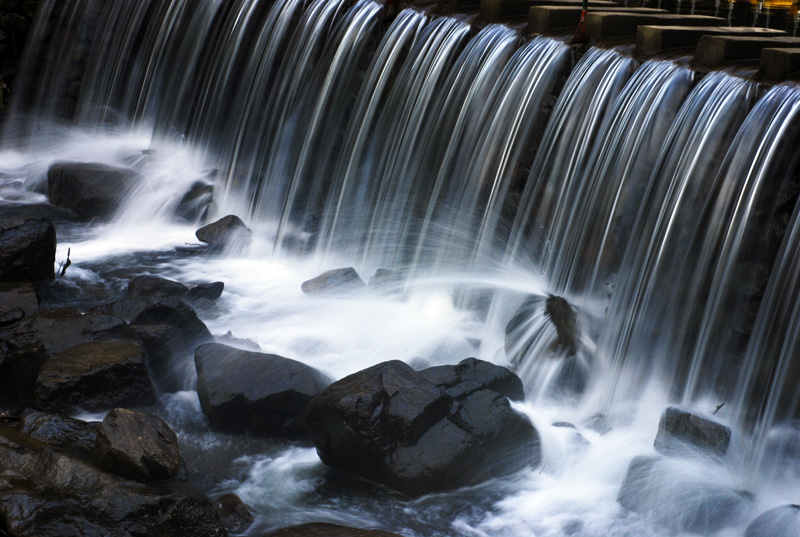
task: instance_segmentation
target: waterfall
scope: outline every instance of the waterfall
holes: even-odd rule
[[[163,260],[174,276],[211,277],[212,268],[230,278],[231,300],[210,323],[234,322],[269,352],[291,354],[341,376],[388,359],[438,364],[473,355],[516,369],[530,398],[519,410],[531,414],[549,449],[564,457],[542,474],[487,488],[493,504],[465,519],[460,535],[514,535],[515,521],[500,520],[522,496],[559,489],[560,479],[594,469],[603,454],[617,457],[585,504],[605,500],[592,534],[642,533],[639,519],[620,522],[615,495],[631,457],[652,452],[652,431],[641,424],[669,403],[689,407],[729,425],[744,438],[708,478],[758,491],[758,475],[795,485],[800,476],[785,477],[768,468],[779,459],[795,465],[800,457],[800,393],[797,389],[800,292],[796,263],[800,247],[799,182],[800,90],[790,82],[769,88],[726,72],[697,73],[682,62],[632,59],[623,48],[592,47],[580,54],[561,41],[545,37],[527,38],[505,24],[476,25],[471,15],[437,16],[432,8],[409,8],[392,17],[374,0],[68,0],[44,0],[33,31],[2,138],[2,154],[25,163],[0,168],[0,202],[21,176],[33,198],[52,160],[73,158],[129,166],[146,176],[146,188],[131,197],[118,219],[134,230],[137,218],[191,240],[193,229],[169,220],[169,210],[198,177],[215,185],[211,215],[239,214],[255,232],[252,248],[228,257]],[[351,264],[365,277],[377,269],[391,269],[398,285],[389,292],[305,302],[298,283],[324,270]],[[70,269],[83,278],[95,278],[120,250],[96,246],[94,232],[66,244],[84,244],[87,266]],[[570,422],[589,447],[577,449],[555,422]],[[425,518],[414,531],[425,533],[440,524]],[[545,512],[553,532],[564,520]],[[608,428],[586,425],[601,415]]]

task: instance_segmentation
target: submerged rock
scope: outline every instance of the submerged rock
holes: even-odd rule
[[[501,368],[472,359],[455,366],[444,366],[418,372],[400,361],[385,362],[347,377],[331,385],[310,403],[305,414],[310,435],[323,462],[411,495],[451,489],[508,474],[528,466],[539,464],[541,454],[538,433],[528,419],[511,408],[507,396],[520,397],[521,383],[509,372],[500,372]]]
[[[201,299],[216,300],[221,296],[224,290],[224,282],[219,281],[217,282],[198,284],[189,291],[187,296],[191,300],[197,300]]]
[[[553,343],[552,350],[570,356],[574,355],[577,351],[579,346],[579,334],[577,326],[577,315],[575,311],[565,299],[557,296],[551,295],[546,299],[545,306],[545,312],[547,316],[556,328],[557,338]]]
[[[237,215],[228,215],[219,220],[205,226],[196,231],[196,237],[201,241],[207,244],[213,249],[222,249],[233,247],[246,245],[251,239],[252,232]]]
[[[669,407],[665,410],[660,419],[658,432],[654,444],[655,448],[661,453],[669,455],[685,453],[689,449],[697,449],[720,457],[726,454],[731,438],[731,432],[730,428],[711,420],[696,415],[684,410],[673,407]]]
[[[796,537],[800,536],[800,506],[792,504],[778,507],[769,510],[761,514],[749,524],[745,532],[744,537]]]
[[[309,402],[334,380],[320,372],[302,363],[275,355],[245,351],[217,343],[201,345],[195,352],[195,362],[198,376],[197,389],[202,409],[213,428],[224,431],[237,432],[275,433],[293,435],[304,435],[302,417]]]
[[[323,273],[313,279],[303,282],[301,286],[303,293],[312,295],[317,294],[330,294],[343,293],[365,289],[366,286],[353,267],[334,269]]]
[[[402,537],[397,534],[392,533],[381,530],[370,530],[348,527],[326,523],[311,523],[277,530],[266,535],[263,537]]]
[[[34,390],[36,381],[40,368],[48,360],[48,354],[43,344],[29,334],[20,334],[9,337],[0,343],[0,400],[6,400],[10,399],[27,402],[33,402],[35,398]]]
[[[181,462],[177,436],[167,424],[159,418],[141,411],[117,408],[107,414],[97,431],[94,453],[96,460],[101,467],[115,474],[141,481],[176,477],[180,470]]]
[[[132,537],[145,535],[152,537],[224,537],[226,532],[212,503],[204,494],[190,484],[174,480],[164,480],[147,484],[110,474],[69,451],[34,439],[12,428],[0,426],[0,516],[4,531],[13,537],[56,537],[98,535],[114,537]]]
[[[92,411],[121,406],[150,404],[156,399],[145,363],[145,351],[141,345],[132,341],[97,341],[77,345],[54,354],[42,365],[35,387],[37,408],[45,410],[68,410],[74,408],[81,408]]]
[[[685,460],[640,456],[632,459],[617,500],[624,508],[641,514],[650,520],[674,532],[688,532],[707,535],[726,527],[734,526],[742,522],[742,518],[751,507],[752,500],[749,494],[699,480],[706,474],[693,467],[684,468]]]
[[[115,167],[97,163],[65,162],[56,162],[48,169],[48,191],[50,202],[54,205],[69,209],[76,213],[81,222],[95,219],[107,220],[112,216],[122,201],[135,186],[141,182],[141,176],[131,169]]]
[[[378,291],[397,291],[401,290],[405,278],[403,274],[397,271],[386,269],[377,269],[375,273],[370,278],[368,282],[368,287],[373,290]]]
[[[213,199],[214,186],[210,184],[199,181],[192,184],[190,190],[185,193],[175,208],[175,216],[180,220],[191,223],[194,223],[204,218]]]
[[[41,219],[30,219],[17,226],[0,229],[0,282],[24,282],[37,283],[54,279],[54,274],[56,243],[56,234],[54,226],[49,220]]]

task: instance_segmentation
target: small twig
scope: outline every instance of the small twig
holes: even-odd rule
[[[67,270],[67,269],[71,264],[70,256],[71,250],[72,249],[68,248],[68,253],[67,257],[66,262],[61,263],[59,267],[60,275],[60,277],[64,277]]]
[[[724,402],[720,404],[719,404],[713,412],[712,415],[716,415],[724,406],[725,404]]]

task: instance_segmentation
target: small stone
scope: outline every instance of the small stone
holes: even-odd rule
[[[221,296],[224,289],[224,282],[217,282],[200,284],[194,287],[189,292],[187,297],[191,300],[205,299],[216,300]]]
[[[220,513],[220,517],[227,530],[236,533],[243,533],[253,522],[254,518],[247,506],[243,502],[239,496],[233,493],[228,493],[216,499],[216,504]]]

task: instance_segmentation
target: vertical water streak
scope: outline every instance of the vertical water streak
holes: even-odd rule
[[[689,249],[698,230],[699,218],[726,154],[754,99],[755,89],[751,83],[720,73],[712,73],[704,78],[688,97],[677,117],[663,148],[632,232],[632,238],[621,267],[598,346],[597,357],[608,364],[611,374],[602,390],[608,402],[636,396],[648,380],[655,378],[671,382],[683,358],[673,344],[675,338],[683,335],[675,324],[685,325],[694,315],[695,303],[701,299],[696,288],[699,252]]]

